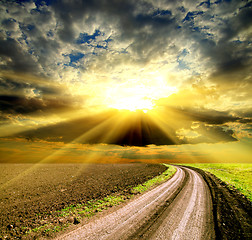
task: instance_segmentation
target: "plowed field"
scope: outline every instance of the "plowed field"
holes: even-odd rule
[[[0,239],[23,239],[38,238],[42,231],[36,231],[41,227],[48,223],[59,220],[54,216],[58,216],[58,212],[69,206],[74,206],[80,204],[84,204],[93,199],[102,199],[107,196],[113,194],[130,192],[132,188],[162,173],[167,168],[163,165],[153,164],[50,164],[32,165],[28,164],[0,164],[0,214],[1,218],[0,227]],[[63,221],[71,223],[76,222],[76,219],[69,218]]]

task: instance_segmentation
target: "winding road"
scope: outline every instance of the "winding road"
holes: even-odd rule
[[[64,240],[82,239],[89,240],[96,240],[109,239],[113,240],[122,239],[149,239],[147,240],[162,239],[181,239],[186,240],[199,239],[206,240],[215,239],[214,222],[212,212],[212,202],[210,193],[207,185],[199,173],[187,168],[181,167],[177,167],[177,171],[173,177],[164,183],[132,200],[128,204],[105,216],[87,224],[82,226],[77,229],[58,238]]]

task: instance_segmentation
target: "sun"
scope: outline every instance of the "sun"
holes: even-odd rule
[[[153,109],[155,105],[151,99],[146,98],[142,98],[138,96],[134,96],[130,97],[127,97],[119,99],[113,104],[110,104],[109,107],[121,110],[126,110],[135,111],[140,110],[144,112],[145,113],[149,112],[148,111]]]
[[[166,97],[177,91],[177,89],[173,87],[168,86],[162,77],[155,76],[157,77],[152,78],[148,80],[136,79],[132,79],[124,82],[120,84],[116,84],[111,87],[111,86],[106,89],[106,97],[104,102],[107,107],[121,110],[138,111],[140,110],[146,113],[156,107],[156,100],[161,98]]]
[[[115,87],[109,90],[107,94],[107,99],[106,99],[108,107],[116,109],[123,110],[135,111],[140,110],[146,113],[148,111],[153,109],[155,105],[154,100],[151,89],[142,84],[141,85],[131,86],[127,86]]]

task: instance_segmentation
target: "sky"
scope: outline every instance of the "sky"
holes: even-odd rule
[[[231,162],[252,163],[252,39],[252,1],[217,0],[211,1],[183,0],[62,0],[28,1],[0,0],[0,163],[97,162],[159,162],[178,163],[201,162]]]

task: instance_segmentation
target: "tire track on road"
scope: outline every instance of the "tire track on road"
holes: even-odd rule
[[[182,168],[189,173],[189,180],[183,189],[177,197],[172,203],[164,214],[159,219],[160,223],[158,227],[153,224],[153,229],[148,235],[148,231],[142,239],[149,239],[153,240],[162,239],[170,239],[175,240],[184,239],[182,240],[191,239],[200,239],[204,240],[211,239],[215,239],[214,223],[213,219],[212,210],[212,203],[210,193],[208,188],[206,184],[202,178],[199,174],[193,171],[186,168]]]

